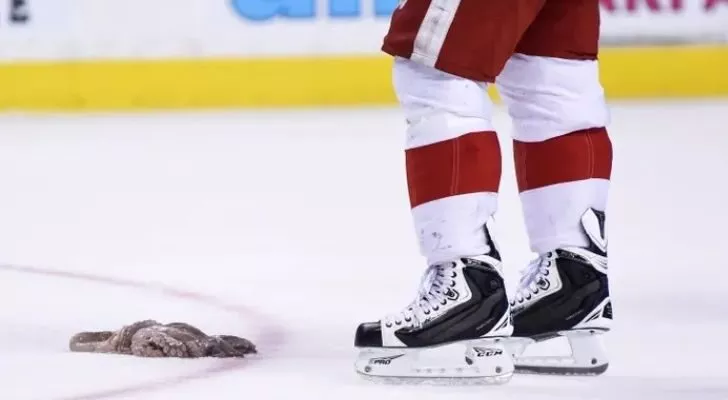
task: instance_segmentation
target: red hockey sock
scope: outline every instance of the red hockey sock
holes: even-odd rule
[[[406,165],[410,203],[413,208],[428,202],[456,195],[483,192],[497,192],[500,184],[502,164],[501,152],[497,136],[494,132],[474,132],[452,139],[406,150]]]
[[[526,142],[514,141],[514,154],[519,190],[521,192],[557,184],[593,178],[610,179],[612,164],[612,144],[605,128],[590,128],[554,138],[541,142]]]

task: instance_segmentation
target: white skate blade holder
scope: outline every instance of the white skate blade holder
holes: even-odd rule
[[[502,384],[509,381],[514,371],[513,361],[505,345],[506,338],[483,338],[420,348],[361,348],[361,352],[355,364],[357,372],[370,379],[387,383],[419,383],[439,385],[486,384]]]
[[[609,363],[602,339],[603,331],[596,329],[582,329],[561,332],[557,334],[541,338],[511,338],[507,344],[515,364],[516,373],[548,374],[561,375],[600,375],[607,370]],[[527,356],[523,354],[529,345],[553,339],[558,337],[566,337],[571,348],[571,355]]]

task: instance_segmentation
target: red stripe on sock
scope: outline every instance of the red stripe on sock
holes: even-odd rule
[[[519,191],[524,191],[556,184],[594,178],[609,179],[611,175],[612,161],[612,143],[605,128],[593,128],[579,131],[540,142],[526,142],[514,141],[514,155]]]
[[[406,165],[410,202],[413,208],[424,203],[439,199],[457,195],[481,192],[497,192],[500,184],[502,161],[500,148],[497,136],[494,132],[474,132],[449,140],[407,150],[406,155]]]

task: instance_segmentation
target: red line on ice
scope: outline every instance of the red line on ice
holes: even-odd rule
[[[78,280],[113,286],[144,290],[159,293],[166,296],[192,301],[233,313],[248,322],[252,321],[261,326],[260,337],[253,341],[260,350],[264,351],[268,350],[268,354],[280,347],[284,340],[284,332],[267,317],[245,306],[229,304],[215,297],[189,291],[182,290],[160,284],[140,282],[131,280],[36,267],[11,265],[0,265],[0,269],[45,276]],[[57,400],[96,400],[109,399],[121,396],[128,396],[166,389],[195,380],[203,379],[244,368],[252,359],[222,359],[217,365],[195,372],[122,387],[62,398]]]

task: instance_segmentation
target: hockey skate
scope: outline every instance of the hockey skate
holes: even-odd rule
[[[484,256],[461,258],[445,263],[430,266],[422,281],[417,298],[400,312],[386,317],[377,322],[360,324],[356,333],[355,345],[361,352],[355,366],[358,372],[367,377],[393,383],[406,382],[441,384],[494,384],[507,382],[513,374],[514,365],[504,343],[513,330],[510,320],[510,309],[500,268],[500,256],[493,245],[490,253]]]
[[[519,284],[515,297],[511,301],[514,328],[513,337],[508,344],[516,366],[516,372],[546,374],[577,375],[600,375],[608,369],[608,362],[601,335],[609,331],[612,320],[612,307],[609,294],[607,274],[607,245],[604,213],[589,209],[581,219],[582,226],[589,241],[589,246],[585,248],[571,247],[561,248],[543,255],[529,265]],[[535,343],[550,340],[559,337],[567,337],[571,348],[571,356],[527,356],[523,354],[527,347]]]

